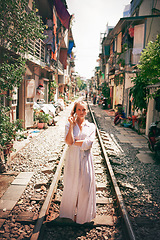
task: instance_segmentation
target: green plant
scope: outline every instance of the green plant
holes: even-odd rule
[[[82,77],[78,76],[76,78],[76,83],[80,91],[81,90],[86,89],[87,85],[86,84],[81,78]]]
[[[122,114],[123,110],[123,107],[121,106],[116,107],[118,108],[118,113],[121,114]]]
[[[102,93],[104,97],[108,99],[109,97],[110,99],[110,89],[105,81],[102,85]]]
[[[39,123],[48,123],[50,119],[50,115],[48,114],[43,113],[45,112],[40,112],[36,115],[35,119],[39,121]]]
[[[130,90],[130,97],[132,94],[133,98],[133,101],[134,107],[136,110],[141,109],[139,110],[146,109],[147,107],[147,101],[148,89],[146,88],[147,86],[146,82],[141,75],[142,74],[137,74],[135,78],[133,80],[132,78],[132,83],[133,81],[134,85]]]
[[[22,120],[17,119],[15,122],[11,122],[10,119],[8,112],[5,108],[1,108],[0,115],[0,150],[4,152],[6,150],[9,148],[12,148],[9,146],[12,146],[15,139],[18,135],[18,131],[22,131],[23,129],[22,124]],[[7,157],[5,153],[5,162],[7,159]]]
[[[30,39],[34,41],[39,38],[44,39],[43,29],[44,30],[41,18],[37,15],[37,11],[33,0],[33,9],[28,10],[28,0],[6,0],[4,1],[0,1],[0,40],[1,44],[0,53],[0,94],[6,92],[8,93],[4,97],[6,102],[11,100],[10,93],[15,87],[19,87],[23,79],[25,71],[25,65],[26,61],[25,54],[28,50],[28,43]],[[11,109],[3,107],[3,101],[0,105],[0,148],[5,149],[7,142],[11,143],[15,136],[15,132],[17,128],[17,123],[12,123],[7,113]],[[0,166],[2,165],[2,161],[0,158]]]
[[[0,22],[1,20],[0,29],[0,37],[1,41],[0,58],[1,65],[0,66],[0,92],[2,91],[13,90],[14,87],[19,86],[21,81],[23,80],[23,76],[25,69],[25,63],[26,61],[24,55],[28,50],[28,40],[35,40],[39,38],[43,39],[44,37],[43,32],[44,28],[42,24],[42,20],[37,16],[35,5],[33,3],[33,10],[26,12],[28,4],[28,0],[17,0],[19,1],[12,0],[0,1]]]
[[[158,82],[159,82],[160,72],[160,36],[159,34],[154,42],[150,41],[145,49],[144,48],[140,58],[140,63],[138,66],[139,69],[143,78],[145,79],[148,84],[154,84]]]
[[[126,66],[125,65],[125,60],[120,58],[119,58],[117,62],[117,64],[121,64],[122,67]]]
[[[131,88],[131,92],[129,92],[133,95],[134,101],[134,105],[135,109],[140,109],[140,110],[148,108],[147,107],[147,99],[150,98],[154,97],[155,99],[155,96],[159,98],[160,94],[158,91],[153,92],[155,93],[150,94],[148,89],[147,88],[148,85],[152,85],[158,83],[159,83],[160,73],[160,36],[159,34],[154,42],[149,42],[148,45],[143,51],[140,58],[140,64],[138,65],[139,71],[135,78],[131,79],[134,84],[135,85]]]
[[[49,123],[50,117],[50,115],[48,114],[44,114],[44,118],[43,119],[44,123]]]
[[[64,99],[64,96],[61,92],[59,95],[60,98]]]
[[[50,103],[52,101],[54,101],[54,99],[55,91],[58,86],[55,80],[54,81],[49,83],[49,92],[48,93]]]
[[[123,83],[124,79],[124,75],[122,74],[118,74],[120,75],[115,75],[114,82],[116,86],[124,84]]]
[[[124,52],[128,50],[128,44],[126,43],[125,42],[122,46],[122,52]]]

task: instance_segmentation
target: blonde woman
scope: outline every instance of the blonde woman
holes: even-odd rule
[[[95,125],[89,122],[85,119],[87,112],[87,103],[83,101],[75,102],[72,112],[68,119],[68,122],[65,127],[65,140],[69,147],[66,156],[65,168],[64,173],[64,189],[61,203],[60,208],[60,218],[67,218],[71,219],[77,223],[82,224],[89,222],[95,217],[96,213],[96,197],[95,176],[91,150],[92,146],[95,136]]]

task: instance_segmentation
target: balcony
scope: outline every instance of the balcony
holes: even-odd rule
[[[58,60],[58,71],[59,69],[62,73],[64,70],[64,68],[62,63]]]
[[[119,55],[116,60],[116,63],[119,64],[121,63],[122,66],[127,65],[131,65],[132,63],[132,48],[127,49],[125,52],[124,52]]]
[[[116,59],[116,64],[120,64],[121,62],[121,66],[130,65],[137,65],[139,62],[141,54],[142,49],[128,48],[130,49],[128,49],[123,53],[120,54]]]
[[[58,84],[64,84],[65,82],[64,75],[58,75]]]
[[[46,58],[45,43],[40,39],[35,40],[37,41],[29,40],[28,41],[28,54],[32,56],[33,58],[34,56],[34,61],[41,65],[45,63],[46,63]],[[32,57],[28,56],[30,60],[30,58]],[[47,61],[48,63],[48,60]]]
[[[141,48],[133,48],[132,53],[132,65],[136,65],[139,64],[141,54],[143,49]]]

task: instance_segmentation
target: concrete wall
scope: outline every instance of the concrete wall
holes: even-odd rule
[[[129,109],[130,95],[129,97],[130,88],[133,87],[134,83],[133,85],[132,78],[133,78],[137,75],[134,73],[130,73],[134,70],[131,67],[127,66],[125,74],[125,80],[124,91],[123,98],[124,96],[123,103],[124,111],[125,111],[127,118],[129,114],[130,114]]]
[[[160,17],[155,17],[157,18],[148,18],[146,24],[146,36],[145,47],[149,41],[155,41],[157,35],[160,34]]]
[[[151,8],[153,0],[143,0],[142,4],[140,5],[139,12],[139,16],[149,15],[153,14],[151,12]]]
[[[152,8],[155,8],[160,9],[160,2],[159,0],[155,1],[157,0],[143,0],[142,4],[140,5],[139,12],[139,16],[150,15],[152,15]]]
[[[113,107],[115,110],[115,105],[120,104],[122,104],[123,100],[123,85],[117,85],[119,86],[114,85],[113,98]]]
[[[134,70],[132,68],[130,71],[130,68],[127,68],[125,74],[125,89],[127,89],[133,87],[134,83],[133,85],[132,78],[136,77],[136,75],[137,74],[133,73],[130,72]]]
[[[147,112],[146,125],[146,135],[148,135],[149,129],[150,126],[152,122],[159,121],[160,119],[160,112],[158,112],[155,108],[155,100],[152,98],[149,99],[149,100]],[[150,91],[151,94],[157,89],[155,88],[151,88]]]

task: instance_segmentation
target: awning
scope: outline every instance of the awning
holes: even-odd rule
[[[105,56],[109,56],[110,54],[110,46],[108,45],[106,46],[104,46],[104,50]]]
[[[63,26],[67,29],[69,29],[70,20],[71,16],[68,12],[65,6],[62,2],[61,0],[54,0],[54,4],[56,9],[57,14]]]
[[[53,36],[52,47],[52,51],[51,55],[52,59],[56,61],[57,59],[57,48],[56,35],[57,37],[56,33],[57,23],[55,13],[53,10]]]
[[[123,29],[127,26],[129,26],[131,24],[141,24],[145,22],[147,20],[145,19],[151,18],[155,18],[160,17],[160,15],[143,15],[145,16],[130,17],[120,18],[120,19],[115,27],[110,31],[109,32],[107,36],[105,37],[104,42],[105,45],[109,45],[111,40],[112,40],[114,36],[119,34],[122,30]]]
[[[60,50],[60,54],[59,59],[62,64],[63,64],[65,70],[67,66],[67,50],[69,49],[65,48],[61,48]]]

